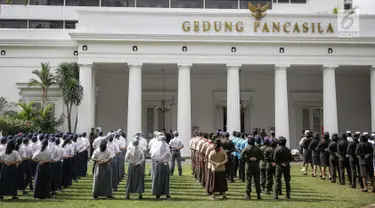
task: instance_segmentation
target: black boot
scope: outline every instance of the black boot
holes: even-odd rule
[[[290,192],[287,192],[286,195],[285,199],[286,197],[286,199],[290,199]]]

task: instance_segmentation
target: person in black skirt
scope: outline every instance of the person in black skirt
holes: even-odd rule
[[[17,181],[17,189],[21,191],[23,191],[23,195],[26,195],[25,186],[25,169],[24,162],[22,161],[26,160],[26,152],[25,152],[23,147],[21,147],[22,143],[22,137],[16,137],[16,141],[15,148],[14,150],[18,152],[19,156],[21,159],[21,163],[17,166],[17,170],[16,172],[18,180]]]
[[[373,155],[373,151],[372,144],[368,142],[368,134],[365,133],[361,135],[360,142],[357,146],[356,149],[356,153],[359,159],[360,169],[361,174],[363,182],[363,186],[362,192],[368,192],[367,185],[367,181],[369,178],[372,188],[372,192],[375,192],[374,178],[373,171],[374,167],[372,161]]]
[[[326,168],[328,167],[329,169],[329,152],[325,150],[327,149],[329,144],[329,140],[330,136],[328,132],[326,132],[325,131],[324,136],[320,141],[316,149],[320,152],[320,163],[322,175],[322,178],[324,181],[326,173]],[[328,171],[329,177],[330,180],[331,178],[330,171]]]
[[[36,152],[33,157],[32,160],[39,163],[38,164],[36,170],[34,185],[34,198],[37,199],[43,199],[50,198],[51,182],[51,162],[54,162],[52,161],[50,152],[47,149],[48,144],[48,140],[44,139],[41,143],[42,146],[41,149]]]
[[[312,163],[313,169],[312,176],[315,177],[316,177],[316,172],[320,163],[320,156],[319,152],[316,148],[318,145],[320,141],[320,138],[318,133],[315,133],[313,138],[310,144],[308,149],[311,151],[312,151]]]
[[[22,146],[26,154],[26,156],[22,162],[25,170],[25,181],[24,186],[25,184],[24,191],[29,185],[30,190],[33,190],[33,186],[32,179],[33,177],[31,165],[31,160],[34,153],[32,148],[29,144],[30,137],[32,137],[32,136],[30,133],[28,137],[24,137],[22,143],[23,141],[23,145]],[[29,194],[25,191],[26,193],[24,194]]]
[[[9,140],[7,143],[6,150],[0,153],[0,161],[2,164],[2,168],[0,171],[0,200],[4,200],[4,196],[12,196],[13,201],[18,199],[17,194],[17,164],[21,163],[21,158],[19,157],[18,152],[14,150],[15,144],[14,140]]]
[[[66,138],[63,143],[62,146],[66,155],[63,162],[63,166],[62,170],[63,180],[62,185],[63,183],[63,188],[67,188],[72,185],[72,159],[74,156],[74,150],[72,146],[70,144],[70,138],[72,138],[71,136],[67,138]]]
[[[302,142],[301,145],[303,149],[303,166],[304,168],[302,169],[303,173],[303,175],[307,175],[308,167],[310,164],[311,166],[312,152],[309,148],[310,144],[312,140],[312,132],[306,130],[305,137]]]

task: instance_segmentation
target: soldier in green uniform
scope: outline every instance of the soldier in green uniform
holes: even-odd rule
[[[260,166],[259,165],[260,171],[260,180],[261,188],[263,192],[265,191],[266,179],[266,164],[264,160],[261,160],[259,164]],[[260,147],[260,150],[262,151],[263,155],[265,150],[268,146],[269,147],[270,142],[269,140],[265,140],[264,143],[264,145]]]
[[[252,178],[254,177],[254,181],[257,194],[257,199],[261,199],[261,194],[260,196],[261,191],[260,182],[260,175],[259,162],[264,159],[263,153],[262,152],[259,147],[256,146],[254,137],[250,136],[248,138],[248,145],[243,151],[241,155],[241,159],[245,161],[246,161],[247,165],[246,180],[246,194],[245,199],[249,200],[250,199],[251,187]]]
[[[264,158],[266,165],[266,188],[265,193],[269,195],[270,195],[270,191],[272,191],[273,181],[273,176],[274,178],[276,164],[273,159],[274,152],[277,145],[276,141],[271,141],[270,146],[265,149],[264,154]]]
[[[281,178],[283,174],[286,187],[286,198],[290,200],[290,181],[291,177],[290,172],[290,162],[293,160],[292,155],[290,149],[286,147],[286,141],[287,141],[285,137],[279,137],[278,144],[274,152],[273,159],[276,164],[276,172],[275,189],[275,193],[274,198],[277,199],[279,194],[281,190]]]

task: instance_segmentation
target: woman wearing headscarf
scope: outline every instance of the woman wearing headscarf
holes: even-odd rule
[[[155,169],[153,174],[152,177],[152,194],[156,196],[156,199],[160,199],[161,194],[162,195],[166,195],[166,199],[170,199],[169,187],[170,173],[169,162],[171,161],[172,157],[170,151],[169,146],[166,142],[166,138],[163,134],[158,137],[158,141],[153,150],[151,154],[151,159],[153,160]]]
[[[26,156],[23,161],[23,163],[25,170],[25,184],[24,191],[29,185],[31,191],[32,190],[33,190],[32,180],[33,174],[32,176],[31,161],[32,157],[34,153],[33,150],[29,144],[29,138],[33,136],[30,133],[28,137],[24,137],[22,143],[23,141],[22,148],[25,150]],[[25,190],[25,194],[29,194],[26,192]]]
[[[312,150],[312,164],[313,168],[312,175],[314,177],[316,177],[316,173],[318,168],[318,166],[320,166],[320,157],[319,151],[315,148],[318,146],[320,139],[320,137],[318,133],[315,133],[313,139],[310,144],[308,148],[311,152]]]
[[[41,149],[41,145],[38,142],[38,138],[37,136],[33,136],[31,140],[31,144],[30,146],[32,149],[32,154],[33,156],[36,152],[36,151]],[[32,177],[34,178],[35,176],[36,168],[38,164],[35,162],[31,160],[31,169]],[[33,189],[32,187],[31,191]]]
[[[216,139],[215,142],[215,148],[208,156],[208,161],[211,165],[211,170],[213,174],[212,176],[211,183],[211,187],[209,187],[209,193],[211,193],[211,198],[215,200],[215,192],[218,192],[223,196],[223,200],[227,198],[225,194],[225,192],[229,190],[228,189],[225,170],[225,165],[228,161],[228,158],[226,153],[223,149],[222,147],[222,143],[220,139]]]
[[[61,191],[62,187],[62,179],[63,175],[62,172],[63,166],[63,162],[66,157],[66,154],[63,147],[61,146],[60,145],[60,139],[56,137],[55,144],[58,149],[58,155],[60,159],[56,162],[57,166],[56,170],[57,174],[57,190],[60,191]]]
[[[110,163],[111,157],[110,152],[107,148],[107,142],[106,140],[102,140],[98,149],[97,149],[93,152],[92,159],[95,162],[93,178],[93,199],[97,199],[99,197],[103,197],[112,198],[112,168]]]
[[[27,195],[27,193],[25,190],[25,175],[26,177],[24,161],[27,159],[26,151],[24,147],[22,147],[22,137],[16,137],[16,143],[15,148],[14,150],[18,152],[19,156],[20,157],[22,161],[21,162],[17,167],[17,179],[18,177],[17,184],[17,189],[21,191],[23,191],[23,195]]]
[[[130,199],[130,194],[133,193],[139,193],[139,199],[142,199],[142,193],[144,193],[144,176],[143,169],[142,164],[143,166],[143,161],[145,160],[143,152],[139,149],[138,144],[139,146],[139,142],[137,139],[133,139],[132,144],[132,148],[127,152],[125,157],[125,161],[129,163],[128,170],[128,175],[126,187],[126,199]]]
[[[50,198],[51,182],[51,171],[50,173],[51,166],[51,162],[54,162],[51,157],[51,153],[49,152],[47,148],[48,144],[48,140],[43,140],[41,144],[41,149],[36,152],[32,158],[32,160],[38,163],[36,170],[34,186],[34,198],[37,199],[43,199]]]
[[[74,156],[74,149],[70,144],[70,138],[73,138],[70,136],[64,140],[64,144],[63,142],[62,147],[63,148],[66,155],[63,162],[62,175],[63,175],[62,180],[63,188],[67,188],[72,185],[72,159]]]
[[[4,196],[11,196],[14,200],[18,199],[17,194],[17,176],[16,172],[17,166],[22,160],[19,155],[17,151],[14,150],[15,144],[13,140],[9,140],[6,147],[5,151],[1,152],[0,155],[0,161],[2,164],[2,168],[0,171],[0,200],[4,200]]]
[[[108,138],[107,148],[110,153],[111,161],[110,161],[112,169],[112,185],[113,191],[117,191],[118,186],[119,182],[119,178],[118,161],[116,158],[119,153],[120,153],[118,145],[115,143],[113,135],[109,135]]]
[[[329,157],[330,155],[328,151],[326,151],[329,145],[329,140],[330,136],[328,132],[326,132],[325,131],[324,136],[320,141],[317,147],[316,148],[320,153],[320,165],[321,167],[322,177],[321,179],[325,180],[326,171],[327,166],[329,169]],[[329,170],[328,172],[329,176],[329,179],[331,179],[331,175]]]

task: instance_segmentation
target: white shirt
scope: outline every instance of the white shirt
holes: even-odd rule
[[[149,141],[148,148],[150,151],[151,153],[151,151],[155,146],[156,142],[157,144],[158,139],[155,137],[153,138]]]
[[[107,148],[110,153],[110,157],[112,158],[116,156],[116,153],[120,152],[119,148],[118,147],[114,141],[110,142],[107,143]]]
[[[33,143],[33,141],[30,146],[32,148],[33,154],[34,155],[36,151],[41,149],[41,145],[37,143]]]
[[[119,140],[120,149],[125,149],[126,147],[126,139],[124,137],[120,136],[118,142]]]
[[[19,157],[23,160],[27,158],[27,155],[25,147],[24,147],[21,145],[18,150]]]
[[[13,150],[11,154],[6,154],[5,151],[2,151],[0,154],[0,160],[6,163],[12,163],[18,161],[16,162],[21,162],[22,160],[17,151]]]
[[[61,160],[61,158],[59,152],[59,147],[56,146],[54,142],[50,142],[48,146],[48,151],[50,152],[50,156],[52,160],[56,161],[56,162]]]
[[[6,147],[6,143],[5,145],[1,144],[0,145],[0,152],[5,151]]]
[[[92,159],[95,160],[107,160],[111,158],[110,155],[110,153],[108,149],[107,149],[103,152],[99,150],[101,149],[97,149],[93,152]]]
[[[84,146],[82,151],[83,151],[87,150],[90,146],[89,140],[87,138],[83,137],[81,138],[82,140],[83,146]]]
[[[184,146],[180,138],[179,137],[175,137],[170,141],[169,146],[172,150],[176,150],[182,147],[183,148]]]
[[[43,152],[40,150],[37,151],[32,158],[34,160],[38,161],[42,161],[51,160],[51,155],[50,153],[46,148]]]
[[[32,147],[28,144],[27,145],[23,144],[22,144],[21,148],[22,147],[24,148],[26,153],[26,157],[31,159],[34,154],[36,151],[34,152]]]
[[[57,146],[58,150],[58,157],[61,159],[59,161],[63,162],[63,158],[65,158],[67,156],[65,151],[63,147],[61,146]]]
[[[63,148],[67,158],[68,157],[74,156],[74,149],[72,145],[70,144],[66,144]]]
[[[98,149],[100,146],[101,141],[106,138],[104,137],[98,137],[93,141],[93,145],[92,145],[94,149]]]
[[[347,137],[347,141],[349,142],[353,141],[353,138],[351,137]]]

